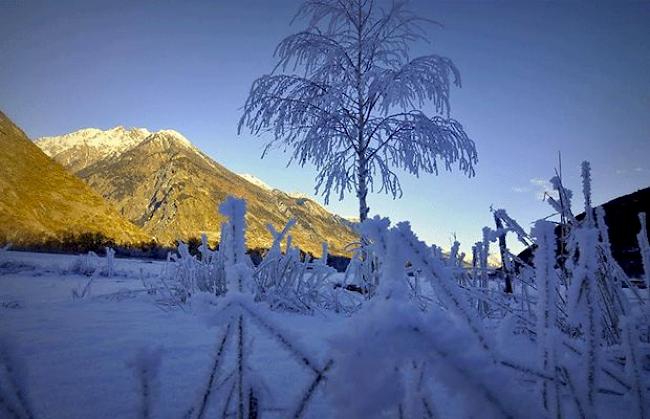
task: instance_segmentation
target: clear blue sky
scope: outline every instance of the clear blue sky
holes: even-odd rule
[[[421,237],[447,248],[454,232],[466,248],[480,238],[482,225],[493,225],[489,206],[504,207],[525,226],[552,211],[538,196],[557,164],[557,151],[562,151],[566,181],[578,193],[580,161],[592,161],[596,203],[650,185],[650,2],[474,2],[418,0],[410,4],[421,15],[441,22],[445,27],[430,30],[431,43],[415,45],[414,53],[435,53],[451,57],[462,72],[463,86],[452,93],[452,116],[461,121],[478,146],[479,160],[476,178],[468,179],[457,173],[421,178],[403,177],[404,197],[396,201],[380,195],[370,195],[371,214],[379,213],[395,220],[410,220]],[[119,124],[153,129],[172,128],[181,132],[213,158],[234,171],[252,173],[273,186],[289,191],[313,192],[313,169],[285,168],[286,156],[278,152],[260,161],[264,139],[236,134],[236,126],[252,80],[273,68],[273,49],[281,38],[302,28],[300,23],[288,25],[300,1],[255,0],[221,1],[59,1],[0,0],[0,107],[32,137],[61,134],[86,127],[109,128]],[[331,204],[330,209],[344,215],[357,214],[355,197]]]

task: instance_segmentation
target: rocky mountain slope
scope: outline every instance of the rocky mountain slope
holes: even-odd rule
[[[196,148],[178,132],[171,130],[153,132],[143,129],[128,129],[117,127],[106,131],[87,129],[62,136],[39,139],[36,144],[55,160],[82,179],[118,209],[123,216],[163,243],[171,243],[178,239],[196,237],[205,232],[211,241],[218,239],[221,224],[224,220],[217,212],[218,205],[228,194],[243,198],[248,202],[248,247],[269,247],[273,240],[266,227],[269,222],[278,230],[292,217],[298,221],[292,232],[294,243],[302,249],[317,255],[321,254],[321,242],[327,241],[333,254],[344,254],[346,245],[357,240],[349,221],[330,213],[317,203],[305,197],[294,196],[269,187],[249,175],[237,175],[216,162]]]
[[[83,182],[47,156],[27,138],[25,134],[5,115],[0,111],[0,241],[18,244],[28,244],[40,241],[45,238],[60,237],[65,234],[100,233],[119,242],[132,243],[149,240],[150,236],[124,218],[100,196]]]

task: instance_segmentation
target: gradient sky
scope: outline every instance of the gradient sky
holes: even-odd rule
[[[455,233],[466,249],[481,238],[481,226],[493,224],[489,207],[504,207],[525,226],[552,212],[540,196],[557,165],[557,153],[561,150],[566,184],[575,190],[579,207],[579,167],[582,160],[592,161],[594,201],[599,203],[650,185],[650,2],[448,2],[422,0],[410,2],[413,9],[445,26],[430,29],[431,42],[414,45],[413,54],[435,53],[450,57],[462,71],[463,87],[452,92],[452,116],[461,121],[477,145],[479,160],[476,178],[468,179],[455,172],[419,178],[403,177],[404,198],[396,200],[376,194],[368,197],[372,215],[378,213],[396,220],[410,220],[421,238],[448,248]],[[269,184],[287,191],[313,192],[314,170],[286,166],[287,156],[278,151],[260,161],[264,139],[236,134],[238,120],[252,80],[274,68],[273,48],[285,36],[302,28],[302,23],[289,24],[300,2],[296,0],[180,1],[56,1],[0,0],[0,108],[32,137],[63,134],[86,127],[109,128],[116,126],[177,129],[213,158],[235,172],[252,173]],[[357,215],[357,201],[352,195],[341,202],[332,202],[328,208],[343,215]]]

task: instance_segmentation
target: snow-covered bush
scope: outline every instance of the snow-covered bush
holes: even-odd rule
[[[245,240],[245,201],[229,197],[220,206],[220,212],[229,219],[222,224],[220,244],[216,250],[210,250],[205,234],[197,256],[192,256],[186,243],[179,243],[177,253],[170,256],[166,267],[160,277],[161,286],[167,305],[184,304],[198,292],[221,296],[229,292],[243,292],[252,294],[256,301],[266,303],[273,309],[306,314],[313,313],[315,309],[332,309],[338,312],[353,312],[360,303],[348,291],[337,286],[334,277],[337,271],[327,265],[328,249],[323,243],[323,253],[320,259],[313,259],[309,256],[302,257],[299,249],[293,246],[290,231],[296,221],[291,219],[281,231],[277,231],[272,225],[268,225],[269,232],[273,238],[273,245],[263,257],[258,266],[254,266],[246,253]]]
[[[320,259],[311,259],[308,255],[301,261],[300,249],[292,247],[292,239],[289,232],[296,220],[290,220],[281,232],[277,232],[271,224],[267,226],[274,239],[272,247],[255,270],[253,276],[255,287],[254,292],[256,301],[264,301],[275,309],[303,313],[312,313],[316,307],[324,308],[334,305],[339,301],[333,301],[333,294],[325,292],[325,288],[333,289],[333,284],[329,280],[337,271],[327,265],[327,246],[323,245],[323,253]],[[281,242],[286,240],[285,253],[281,251]]]
[[[381,260],[374,252],[373,248],[367,240],[362,240],[354,244],[352,257],[346,269],[343,283],[341,284],[341,288],[351,287],[361,293],[367,300],[374,296],[378,285]]]
[[[106,257],[102,258],[92,251],[82,255],[77,256],[74,261],[68,269],[68,272],[80,275],[91,276],[95,274],[110,278],[116,275],[117,273],[115,269],[115,250],[109,247],[105,247]]]
[[[252,264],[245,251],[245,201],[229,197],[220,205],[220,212],[230,219],[221,225],[221,240],[218,249],[214,250],[210,249],[206,235],[202,234],[202,243],[199,247],[199,254],[195,256],[191,254],[187,244],[180,242],[176,254],[171,254],[168,258],[168,263],[172,267],[165,269],[160,279],[169,287],[175,288],[180,296],[180,301],[184,303],[196,292],[204,292],[219,296],[223,295],[229,290],[242,290]]]
[[[331,355],[335,361],[328,387],[331,404],[339,417],[392,417],[415,418],[450,417],[484,417],[488,418],[521,417],[527,404],[532,399],[531,394],[517,392],[509,371],[494,361],[490,353],[476,344],[467,325],[457,321],[438,306],[426,312],[415,310],[404,297],[406,291],[399,292],[393,289],[389,299],[375,299],[358,314],[348,331],[333,341]],[[457,398],[455,405],[450,406],[449,396]]]
[[[90,251],[86,254],[77,256],[77,257],[68,270],[72,273],[81,275],[90,276],[94,274],[98,270],[100,266],[100,258],[94,251]]]
[[[222,224],[221,229],[220,252],[223,252],[223,260],[225,272],[226,290],[236,290],[241,292],[252,287],[250,279],[251,277],[252,262],[246,253],[245,233],[246,229],[245,215],[246,211],[246,204],[245,200],[236,198],[229,196],[222,203],[219,208],[222,215],[228,217],[228,221]]]

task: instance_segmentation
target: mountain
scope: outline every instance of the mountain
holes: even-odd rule
[[[91,128],[58,137],[43,137],[38,142],[38,146],[48,155],[63,165],[70,171],[74,173],[100,160],[118,155],[140,143],[151,133],[144,129],[134,129],[128,130],[121,126],[119,126],[107,131],[103,131]]]
[[[357,240],[351,222],[328,212],[320,204],[306,197],[291,195],[270,187],[252,175],[237,175],[213,160],[194,146],[181,134],[172,130],[152,132],[144,129],[118,127],[108,130],[86,129],[62,136],[38,139],[35,143],[46,153],[82,179],[118,209],[123,216],[166,245],[178,239],[186,240],[206,232],[210,241],[219,239],[220,226],[224,219],[217,211],[218,205],[226,196],[231,195],[246,199],[248,207],[247,218],[247,243],[249,247],[270,247],[272,238],[266,227],[269,222],[278,230],[290,219],[295,218],[297,223],[292,232],[294,244],[306,251],[320,256],[322,242],[326,240],[332,254],[346,254],[345,246]]]
[[[122,243],[146,241],[150,239],[142,230],[125,219],[99,195],[84,183],[46,155],[35,145],[26,136],[7,116],[0,112],[0,241],[18,244],[27,244],[40,241],[44,238],[60,237],[66,233],[77,234],[90,232],[98,233]]]
[[[633,278],[640,278],[643,273],[643,268],[637,236],[641,229],[641,225],[638,217],[638,213],[645,212],[650,218],[650,186],[630,194],[616,198],[602,205],[605,212],[605,219],[608,229],[613,256],[628,275]],[[580,220],[586,215],[583,213],[575,217]],[[650,224],[646,232],[650,237]]]
[[[627,275],[633,278],[640,278],[644,271],[637,239],[637,235],[642,227],[637,214],[644,212],[650,217],[650,186],[627,195],[616,198],[607,202],[602,205],[605,213],[605,221],[607,225],[613,256]],[[532,264],[534,249],[528,247],[518,256],[524,261]],[[585,218],[584,212],[576,216],[579,221]],[[559,237],[560,231],[558,227],[555,232]],[[650,235],[650,223],[646,234]]]

